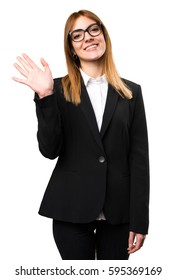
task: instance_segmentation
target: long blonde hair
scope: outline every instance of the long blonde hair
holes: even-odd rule
[[[72,13],[67,20],[65,25],[64,40],[64,47],[66,59],[68,74],[62,78],[62,84],[66,100],[75,104],[79,104],[81,101],[80,94],[81,96],[81,76],[79,68],[80,68],[80,62],[78,56],[75,60],[73,53],[73,49],[71,40],[68,35],[72,28],[76,19],[77,19],[81,16],[84,16],[93,20],[98,23],[101,23],[102,28],[104,37],[106,44],[106,49],[104,54],[102,58],[103,72],[104,73],[108,83],[123,97],[130,99],[132,98],[132,91],[128,88],[120,77],[118,73],[113,59],[112,50],[112,46],[110,38],[108,32],[106,28],[98,16],[91,12],[87,10],[80,10],[80,11]]]

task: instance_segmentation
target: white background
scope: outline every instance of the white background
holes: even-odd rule
[[[174,258],[176,248],[175,239],[175,190],[176,186],[175,171],[176,142],[175,123],[176,118],[175,79],[176,49],[175,30],[176,22],[174,0],[150,0],[146,1],[134,0],[83,1],[79,0],[70,1],[46,0],[32,0],[28,1],[20,0],[7,0],[0,3],[0,105],[0,156],[1,164],[0,187],[0,210],[1,234],[0,238],[1,270],[1,279],[15,279],[21,276],[15,276],[14,270],[21,265],[26,268],[37,267],[44,268],[65,267],[72,264],[76,267],[95,267],[108,269],[108,266],[147,266],[151,267],[162,266],[164,271],[157,279],[173,279],[174,274]],[[69,262],[61,260],[55,245],[52,234],[51,220],[38,215],[38,209],[55,162],[44,158],[39,152],[36,138],[37,124],[32,90],[20,84],[15,83],[10,77],[19,75],[12,65],[16,60],[16,56],[26,52],[39,66],[42,55],[48,62],[55,78],[66,74],[65,58],[63,48],[63,31],[66,20],[71,13],[80,9],[88,9],[94,12],[102,19],[108,30],[112,41],[114,58],[119,72],[121,76],[138,83],[142,86],[147,118],[149,134],[151,178],[150,223],[149,233],[144,246],[140,251],[131,256],[128,262],[101,261],[87,262]],[[36,276],[36,279],[58,279],[58,277]],[[100,279],[118,279],[118,277],[104,275]],[[149,280],[157,276],[146,276]],[[34,276],[25,276],[32,280]],[[92,279],[88,275],[85,279]],[[26,279],[22,275],[20,279]],[[127,275],[121,278],[126,279]]]

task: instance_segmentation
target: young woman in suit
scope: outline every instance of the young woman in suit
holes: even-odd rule
[[[50,179],[41,204],[39,214],[53,219],[53,232],[55,241],[62,258],[66,260],[83,260],[90,259],[123,260],[128,259],[130,254],[135,252],[142,247],[148,230],[149,218],[149,165],[147,127],[143,100],[140,85],[120,77],[117,71],[113,60],[110,37],[105,26],[98,16],[88,10],[81,10],[70,15],[65,26],[64,44],[68,73],[65,77],[53,79],[48,63],[42,57],[41,62],[43,69],[39,68],[27,54],[17,57],[18,63],[13,64],[25,79],[13,77],[15,81],[29,86],[35,93],[36,110],[38,121],[38,131],[37,135],[40,151],[46,158],[53,159],[58,158],[57,162]]]

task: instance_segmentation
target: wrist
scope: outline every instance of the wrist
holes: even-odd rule
[[[44,93],[38,93],[39,98],[41,99],[48,96],[53,94],[53,90],[49,90],[51,91],[48,91]]]

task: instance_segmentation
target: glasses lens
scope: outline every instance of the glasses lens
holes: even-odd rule
[[[71,39],[74,41],[81,41],[83,39],[84,35],[84,31],[82,30],[76,30],[72,32],[71,35]]]
[[[101,29],[99,25],[97,24],[93,24],[95,25],[91,25],[88,29],[89,34],[92,36],[97,36],[101,33]]]

